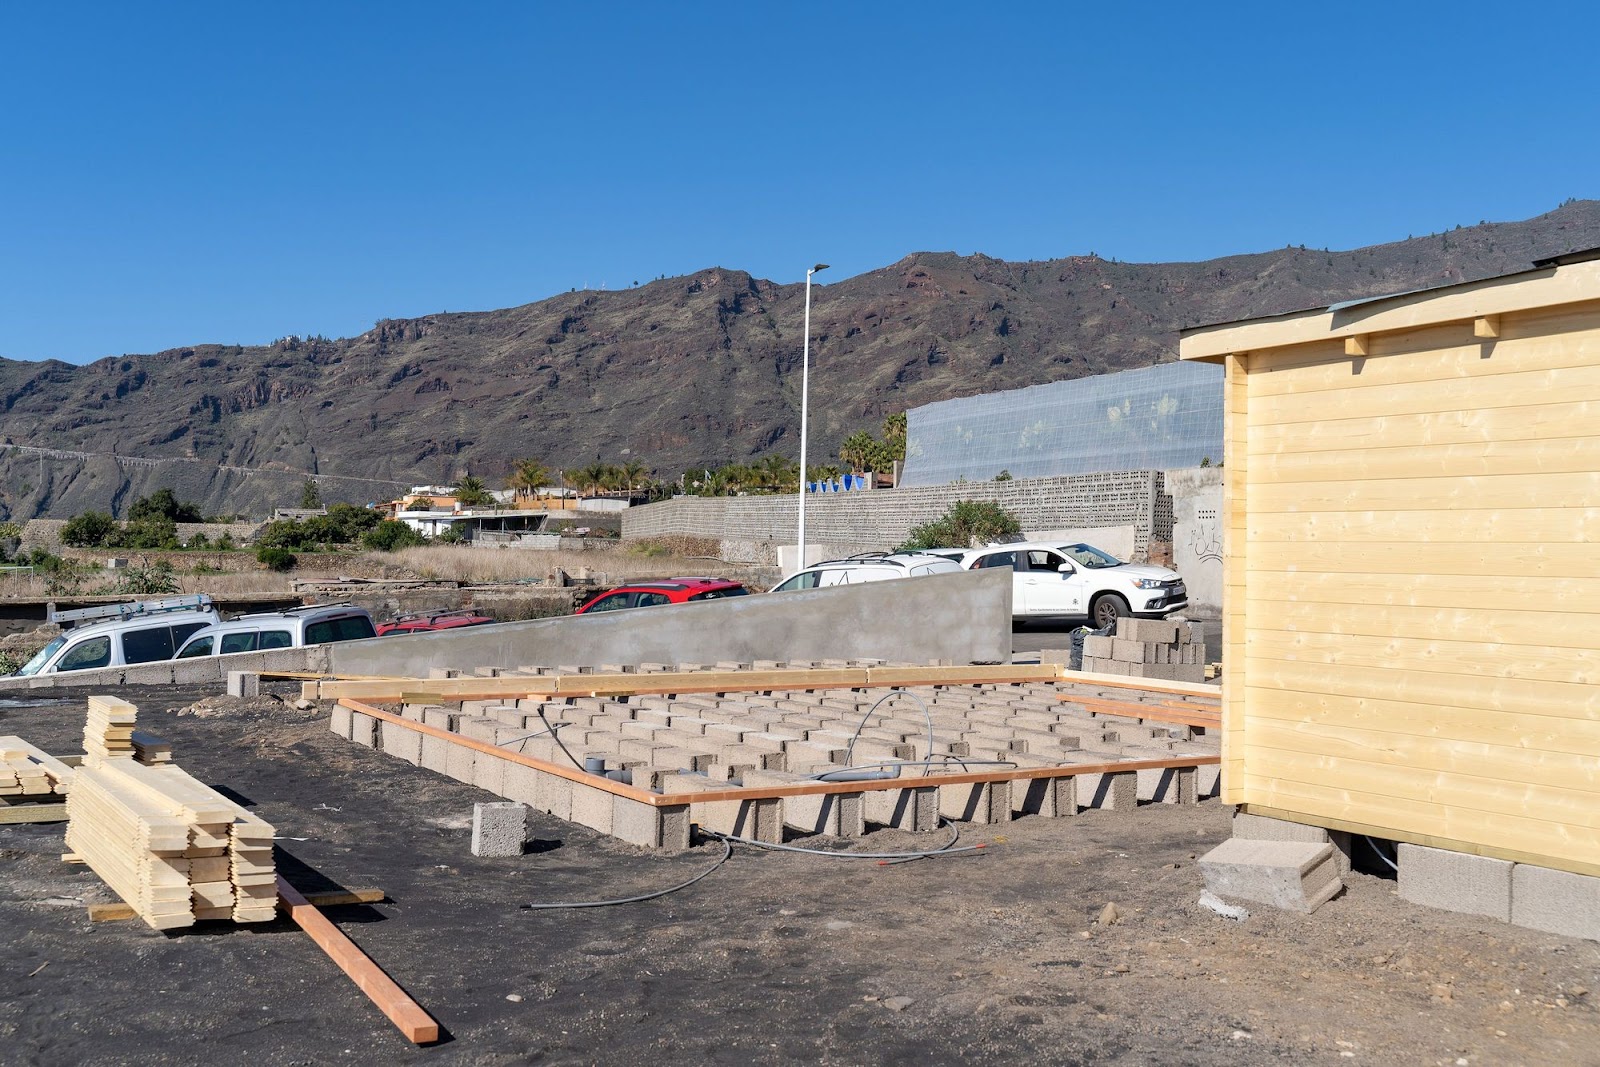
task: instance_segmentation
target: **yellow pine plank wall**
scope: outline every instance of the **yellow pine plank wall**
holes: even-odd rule
[[[1368,357],[1347,357],[1342,339],[1226,357],[1228,516],[1225,660],[1224,799],[1301,815],[1316,822],[1600,875],[1600,437],[1600,301],[1504,315],[1497,341],[1477,340],[1470,321],[1371,336]]]

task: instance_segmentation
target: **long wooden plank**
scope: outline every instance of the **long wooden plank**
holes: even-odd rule
[[[373,888],[360,889],[307,892],[302,894],[307,903],[319,908],[328,907],[379,903],[388,898],[384,890]],[[87,916],[91,922],[122,921],[137,917],[137,911],[125,902],[111,903],[95,903],[87,906]]]
[[[1299,484],[1346,481],[1354,477],[1373,479],[1426,477],[1445,478],[1584,472],[1600,468],[1600,439],[1592,435],[1593,424],[1567,427],[1561,435],[1521,441],[1495,441],[1460,444],[1414,444],[1377,447],[1357,443],[1349,447],[1294,453],[1276,453],[1264,461],[1252,482],[1257,485],[1288,483]]]
[[[1553,600],[1560,610],[1570,610],[1572,596],[1563,596],[1569,589],[1582,596],[1600,588],[1600,568],[1593,559],[1592,544],[1513,542],[1498,540],[1463,541],[1451,536],[1423,544],[1413,541],[1339,543],[1322,540],[1258,543],[1247,572],[1253,597],[1283,599],[1276,590],[1286,582],[1296,583],[1294,591],[1304,596],[1319,585],[1332,596],[1307,597],[1329,603],[1351,603],[1385,591],[1392,597],[1431,592],[1440,603],[1514,607],[1515,597],[1541,597],[1540,609]]]
[[[387,974],[334,924],[330,921],[280,874],[277,878],[278,893],[283,910],[306,932],[374,1004],[390,1019],[407,1039],[417,1044],[426,1044],[440,1040],[439,1024]]]
[[[69,817],[65,802],[45,803],[0,804],[0,825],[10,825],[67,821]]]
[[[1346,665],[1371,668],[1391,668],[1399,662],[1411,669],[1448,675],[1600,684],[1600,649],[1561,647],[1539,642],[1539,634],[1530,634],[1517,644],[1450,639],[1455,634],[1473,634],[1470,629],[1419,637],[1375,636],[1260,629],[1249,636],[1250,656],[1277,661]]]
[[[1487,642],[1512,645],[1527,642],[1532,635],[1539,635],[1552,646],[1566,648],[1600,647],[1600,616],[1585,616],[1579,613],[1547,613],[1532,607],[1519,610],[1506,605],[1495,611],[1492,604],[1473,609],[1397,604],[1339,604],[1306,600],[1293,602],[1254,599],[1240,595],[1239,603],[1247,605],[1263,629],[1375,636],[1468,634]]]
[[[1570,501],[1568,506],[1509,510],[1474,508],[1429,511],[1409,509],[1374,512],[1299,512],[1251,515],[1246,530],[1252,548],[1268,542],[1305,543],[1325,542],[1346,548],[1348,558],[1368,542],[1383,546],[1373,551],[1383,551],[1389,546],[1412,546],[1436,542],[1469,545],[1489,541],[1515,544],[1590,543],[1600,540],[1600,508]],[[1595,416],[1600,421],[1600,405]]]
[[[1439,707],[1542,714],[1564,719],[1585,720],[1600,718],[1600,686],[1520,679],[1460,677],[1411,671],[1399,664],[1389,669],[1295,663],[1246,657],[1245,672],[1252,686],[1289,692],[1325,693],[1435,705]]]

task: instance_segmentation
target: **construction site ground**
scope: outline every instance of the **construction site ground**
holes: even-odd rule
[[[1355,873],[1343,895],[1308,917],[1252,906],[1247,921],[1229,921],[1196,904],[1204,884],[1195,859],[1228,835],[1229,809],[1215,801],[962,828],[963,841],[991,843],[980,853],[893,865],[736,849],[731,860],[688,890],[645,903],[575,911],[521,911],[522,902],[604,899],[665,888],[709,867],[723,852],[717,843],[665,858],[536,813],[528,853],[519,859],[476,859],[469,851],[471,804],[496,798],[332,735],[325,708],[294,709],[295,685],[271,685],[275,695],[240,701],[191,687],[122,691],[140,706],[140,726],[173,742],[177,762],[203,781],[238,793],[279,831],[280,868],[305,889],[319,888],[303,865],[348,887],[381,886],[392,903],[332,908],[328,913],[440,1021],[448,1036],[436,1047],[413,1048],[293,924],[205,924],[168,936],[134,921],[90,923],[84,906],[113,898],[90,870],[61,862],[63,823],[0,826],[0,1064],[250,1063],[256,1065],[395,1063],[1263,1064],[1267,1063],[1600,1064],[1600,945],[1413,906],[1396,898],[1392,880]],[[53,691],[51,707],[0,707],[0,734],[17,734],[56,755],[81,751],[84,692]],[[929,846],[909,834],[882,831],[840,847],[873,851]],[[1122,917],[1103,924],[1107,903]]]

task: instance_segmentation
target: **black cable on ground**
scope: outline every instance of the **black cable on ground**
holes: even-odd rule
[[[693,885],[709,875],[722,866],[731,856],[733,852],[732,844],[724,839],[725,852],[714,864],[692,878],[675,886],[655,892],[622,898],[601,900],[549,903],[526,903],[519,905],[519,910],[548,910],[594,908],[647,901],[671,894]]]
[[[953,831],[950,841],[936,849],[911,852],[889,852],[877,853],[836,851],[763,841],[709,831],[702,831],[726,843],[732,842],[767,850],[789,852],[839,859],[868,859],[895,862],[938,856],[975,852],[987,848],[986,844],[956,847],[960,831],[952,822],[941,817],[940,823]]]

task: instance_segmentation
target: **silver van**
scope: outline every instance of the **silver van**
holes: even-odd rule
[[[288,648],[375,637],[376,631],[371,615],[364,609],[346,604],[308,606],[285,611],[244,615],[227,622],[220,622],[195,632],[182,644],[174,658],[181,659]]]
[[[221,621],[209,597],[201,595],[91,607],[51,613],[51,620],[74,626],[46,645],[17,672],[18,677],[130,665],[169,660],[191,635]]]

